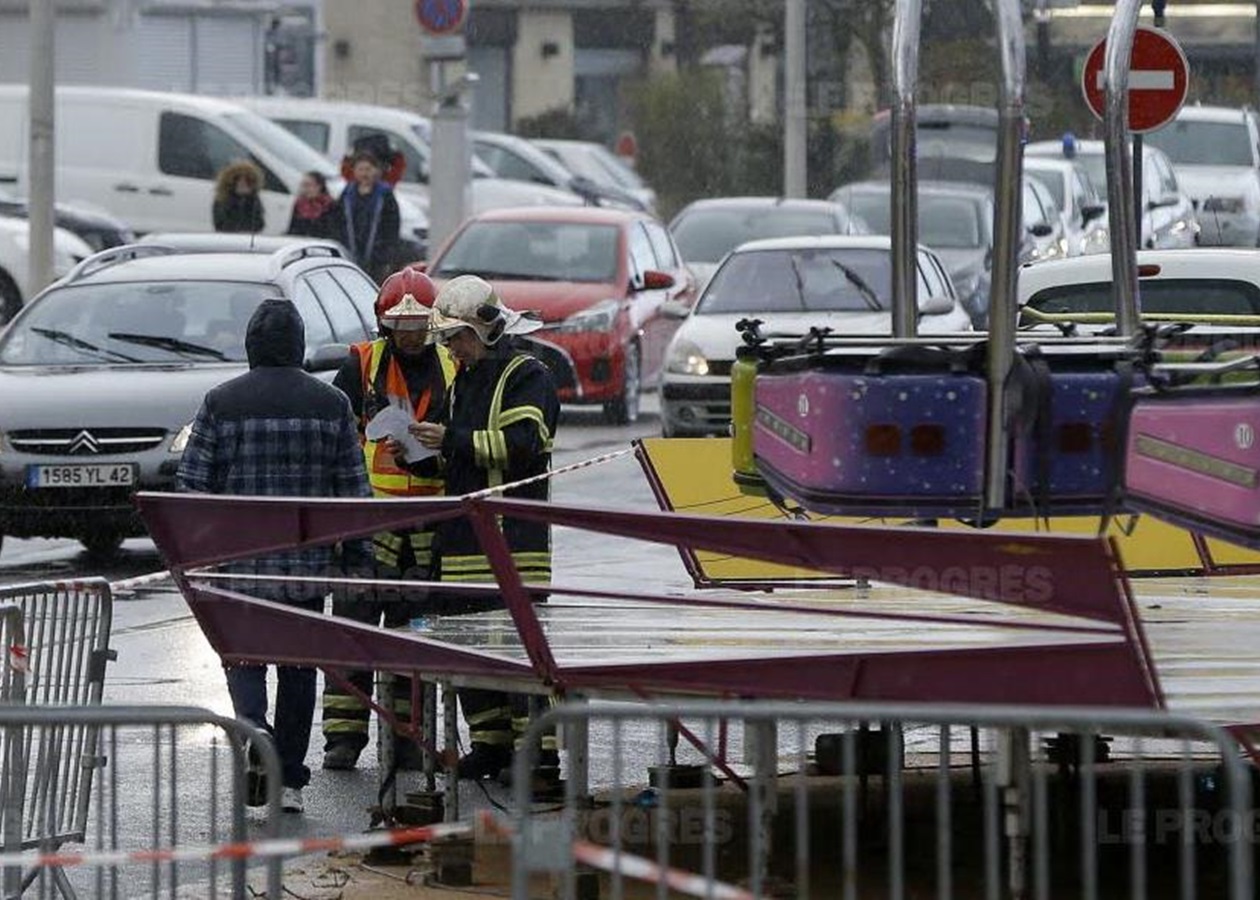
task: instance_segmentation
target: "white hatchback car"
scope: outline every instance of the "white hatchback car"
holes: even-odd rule
[[[1260,253],[1239,248],[1202,248],[1191,250],[1139,250],[1137,255],[1141,312],[1170,317],[1239,316],[1260,317]],[[1065,321],[1074,315],[1082,326],[1108,327],[1113,312],[1111,254],[1097,254],[1024,267],[1019,270],[1017,298],[1021,310],[1029,308]],[[1037,320],[1034,315],[1023,315],[1026,325]],[[1205,323],[1196,330],[1210,330],[1213,326]]]
[[[741,339],[735,324],[745,318],[761,319],[766,334],[806,334],[811,327],[825,327],[840,335],[891,335],[891,239],[886,236],[818,236],[753,241],[739,246],[725,258],[667,348],[661,383],[662,430],[665,436],[727,435],[730,422],[730,371]],[[921,333],[939,334],[971,331],[971,323],[938,256],[921,245],[918,254],[918,299]]]

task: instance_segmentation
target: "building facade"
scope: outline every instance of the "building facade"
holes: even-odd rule
[[[626,81],[673,68],[674,17],[666,0],[550,0],[544,3],[519,0],[474,0],[464,29],[468,69],[480,76],[472,102],[474,126],[491,130],[511,130],[535,116],[560,113],[573,116],[584,135],[611,141],[624,119],[622,87]],[[431,113],[430,65],[425,62],[426,38],[414,18],[411,4],[388,0],[358,0],[354,3],[325,4],[324,97],[405,107],[423,113]]]
[[[56,42],[56,78],[61,84],[87,84],[223,95],[239,95],[278,92],[311,95],[319,81],[317,45],[321,0],[203,0],[196,2],[165,0],[56,0],[58,12]],[[0,0],[0,82],[25,82],[29,75],[29,10],[26,0]]]

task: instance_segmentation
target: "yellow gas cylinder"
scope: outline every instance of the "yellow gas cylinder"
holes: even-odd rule
[[[763,482],[754,464],[753,443],[753,429],[755,409],[754,386],[757,371],[756,350],[751,347],[740,347],[731,370],[732,462],[734,480],[740,485],[759,485]]]

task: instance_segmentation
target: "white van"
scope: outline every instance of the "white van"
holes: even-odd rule
[[[138,233],[213,231],[212,206],[216,174],[236,159],[250,159],[262,169],[266,233],[279,234],[286,232],[299,182],[305,171],[318,170],[330,178],[330,189],[340,190],[342,183],[336,168],[291,133],[236,103],[201,96],[112,88],[58,87],[56,97],[56,190],[59,199],[97,204],[130,224]],[[27,174],[27,88],[23,85],[0,85],[0,185],[13,184],[23,193]],[[410,244],[422,243],[427,233],[427,220],[414,204],[400,201],[403,237]]]
[[[276,97],[244,98],[238,101],[286,129],[331,161],[339,163],[357,141],[369,135],[380,134],[386,137],[394,151],[402,153],[406,161],[405,171],[396,189],[399,194],[410,197],[427,211],[429,199],[430,143],[431,126],[429,120],[417,114],[399,109],[363,104]],[[534,205],[583,205],[583,199],[574,193],[547,186],[498,178],[493,171],[474,155],[472,159],[471,214],[502,207]]]

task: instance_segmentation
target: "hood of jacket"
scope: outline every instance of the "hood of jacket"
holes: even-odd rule
[[[249,321],[245,343],[250,368],[267,367],[300,367],[303,361],[305,349],[304,324],[300,314],[292,302],[282,299],[268,299],[261,303]]]

